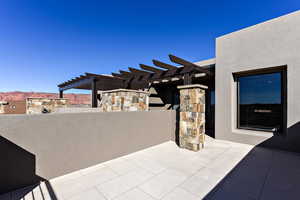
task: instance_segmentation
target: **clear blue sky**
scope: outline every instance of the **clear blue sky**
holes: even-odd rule
[[[192,61],[196,61],[214,57],[215,53],[215,38],[222,35],[298,10],[300,6],[299,0],[287,0],[283,1],[269,0],[235,1],[225,0],[197,0],[193,1],[185,0],[136,1],[66,0],[0,0],[0,91],[34,91],[57,92],[57,84],[86,72],[99,73],[108,73],[129,67],[137,67],[139,63],[150,64],[153,58],[168,62],[167,55],[171,53]]]

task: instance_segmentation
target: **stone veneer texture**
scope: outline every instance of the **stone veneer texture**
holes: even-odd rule
[[[68,106],[68,99],[59,99],[41,98],[27,98],[26,101],[26,113],[29,114],[33,114],[50,113],[55,112],[55,109],[58,108],[64,108]]]
[[[134,90],[118,89],[119,90],[103,91],[101,97],[101,101],[99,106],[101,111],[104,112],[108,112],[127,111],[148,111],[149,109],[149,95],[151,95],[147,92]]]
[[[6,102],[0,101],[0,114],[4,114],[4,109]]]
[[[199,151],[201,147],[200,144],[202,144],[202,148],[204,146],[205,126],[205,90],[199,85],[191,85],[187,86],[179,86],[180,92],[180,124],[179,139],[180,147],[195,151]]]

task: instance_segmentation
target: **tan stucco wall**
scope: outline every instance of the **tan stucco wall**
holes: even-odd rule
[[[287,65],[287,86],[288,90],[287,105],[287,121],[288,129],[292,130],[300,120],[300,83],[299,79],[300,75],[300,11],[288,15],[250,27],[246,29],[217,38],[216,43],[216,111],[215,126],[217,139],[224,139],[253,144],[257,144],[268,139],[274,135],[270,133],[257,132],[253,131],[239,130],[236,127],[237,110],[236,109],[236,85],[233,79],[232,73],[256,69],[279,66],[283,65]],[[286,143],[282,146],[298,145],[293,135],[290,130],[287,137],[283,138],[278,138],[278,142]],[[292,144],[294,140],[295,144]]]
[[[103,113],[70,113],[39,115],[10,115],[0,116],[0,143],[4,138],[27,151],[35,156],[36,174],[47,179],[53,178],[80,169],[84,168],[124,155],[155,145],[171,140],[172,135],[175,133],[175,112],[171,111],[151,111],[147,112],[125,112]],[[18,156],[9,156],[10,149],[0,151],[0,155],[10,158],[6,162],[1,163],[1,174],[5,168],[7,173],[22,173],[22,171],[13,171],[13,166],[5,166],[10,164],[14,165],[18,160]],[[0,185],[4,180],[0,180]]]

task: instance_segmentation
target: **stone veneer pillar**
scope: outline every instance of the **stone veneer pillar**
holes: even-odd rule
[[[180,91],[180,122],[179,139],[180,147],[188,149],[194,151],[200,150],[200,143],[203,149],[204,145],[205,133],[205,92],[206,86],[195,84],[196,85],[191,85],[177,86]]]
[[[136,90],[122,89],[118,89],[114,90],[106,91],[101,92],[101,100],[99,104],[100,110],[103,112],[111,112],[130,111],[148,111],[149,109],[149,99],[150,93],[148,92]]]

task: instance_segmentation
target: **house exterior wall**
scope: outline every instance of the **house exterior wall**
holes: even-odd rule
[[[297,133],[299,131],[300,111],[300,102],[299,104],[300,95],[300,11],[287,15],[223,36],[216,39],[216,110],[215,126],[216,130],[216,138],[251,144],[258,144],[263,142],[271,146],[294,151],[300,151],[300,138]],[[236,83],[234,82],[232,73],[244,71],[272,67],[281,66],[287,65],[287,125],[288,131],[285,136],[275,136],[271,133],[267,133],[258,131],[243,130],[237,129],[237,93]]]
[[[0,114],[25,114],[26,112],[26,101],[9,101],[5,102],[0,102]]]
[[[26,112],[26,101],[9,101],[7,105],[4,106],[4,114],[25,114]]]

